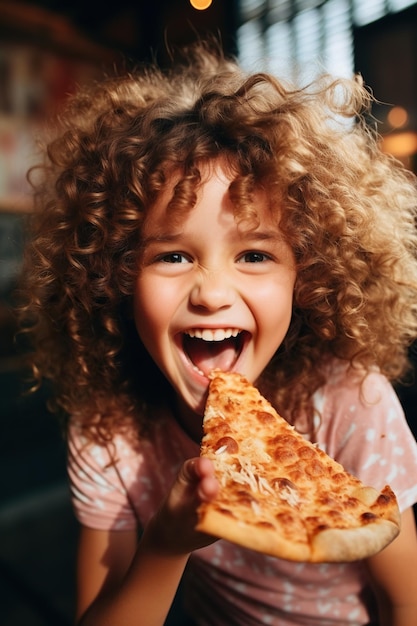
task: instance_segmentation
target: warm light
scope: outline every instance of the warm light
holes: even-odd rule
[[[403,107],[397,106],[392,108],[388,114],[387,119],[392,128],[400,128],[406,125],[408,121],[408,113]]]
[[[382,144],[382,148],[384,152],[389,153],[398,158],[410,156],[417,152],[417,132],[402,132],[400,133],[394,134],[383,137]]]
[[[198,10],[204,10],[210,7],[212,3],[212,0],[190,0],[190,3],[192,7]]]

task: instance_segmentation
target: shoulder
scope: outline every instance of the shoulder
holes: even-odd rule
[[[127,435],[116,435],[108,442],[99,443],[88,441],[74,424],[70,427],[68,435],[68,471],[71,487],[73,504],[77,515],[83,524],[95,528],[133,528],[139,519],[141,524],[146,521],[156,508],[172,483],[181,465],[186,458],[198,455],[198,445],[189,440],[173,419],[166,418],[156,421],[148,437],[135,441]]]
[[[339,462],[351,473],[357,476],[367,484],[381,488],[387,483],[395,490],[403,509],[413,503],[417,497],[417,488],[413,483],[412,476],[417,473],[417,445],[405,418],[400,402],[390,382],[376,370],[365,375],[349,370],[343,363],[335,362],[334,367],[329,373],[328,382],[316,393],[315,400],[316,407],[320,415],[320,424],[317,431],[317,444]]]
[[[81,428],[76,423],[70,422],[67,433],[67,443],[69,459],[74,462],[87,464],[102,472],[109,468],[121,460],[127,460],[140,455],[140,450],[143,445],[142,441],[135,439],[134,433],[117,434],[113,435],[108,441],[99,439],[92,436],[88,438]]]
[[[362,370],[350,368],[348,364],[341,361],[336,360],[327,366],[327,377],[325,385],[318,391],[317,400],[322,399],[322,405],[325,401],[327,412],[347,414],[365,413],[370,414],[383,410],[384,414],[389,413],[402,414],[402,409],[396,393],[387,378],[376,369],[366,372]]]
[[[351,369],[347,364],[341,361],[336,360],[327,366],[327,376],[326,383],[315,393],[314,400],[315,409],[318,417],[318,425],[317,432],[319,440],[324,443],[336,453],[335,444],[341,445],[345,439],[355,434],[363,436],[368,439],[370,435],[370,429],[375,428],[385,430],[390,423],[397,421],[405,421],[404,413],[398,398],[390,382],[377,370],[366,372]]]
[[[68,429],[67,444],[68,454],[67,467],[74,510],[76,515],[82,524],[91,528],[104,529],[131,529],[136,527],[136,520],[129,502],[127,485],[138,472],[142,463],[142,456],[139,449],[135,450],[128,438],[121,435],[115,435],[109,443],[92,441],[84,435],[78,426],[72,423]]]

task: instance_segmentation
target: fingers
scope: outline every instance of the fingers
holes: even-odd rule
[[[214,468],[213,464],[209,459],[201,458],[197,464],[197,471],[200,472],[200,481],[197,490],[197,495],[201,501],[210,501],[214,499],[219,490],[219,485],[214,473]]]
[[[213,500],[219,490],[219,486],[214,473],[214,466],[210,460],[198,457],[186,461],[182,466],[177,477],[165,499],[156,513],[147,525],[147,541],[152,543],[153,547],[171,554],[188,553],[211,543],[217,539],[195,530],[198,515],[197,510],[201,503]]]
[[[213,464],[209,459],[197,457],[197,458],[187,460],[183,465],[179,475],[179,481],[187,491],[194,491],[199,501],[210,501],[215,497],[218,491],[219,487],[217,480],[215,477]]]
[[[191,460],[195,462],[194,466],[196,471],[199,476],[203,478],[204,476],[209,475],[214,476],[214,466],[211,460],[207,458],[199,457]]]

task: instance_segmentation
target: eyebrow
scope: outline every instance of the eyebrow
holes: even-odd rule
[[[248,231],[247,233],[243,233],[243,238],[250,240],[283,240],[282,235],[278,233],[269,231]]]
[[[278,233],[272,233],[269,231],[248,231],[242,233],[242,239],[249,241],[279,241],[283,243],[284,239],[282,235]],[[141,247],[146,247],[154,243],[166,243],[175,242],[182,237],[182,232],[180,231],[176,233],[163,233],[154,235],[150,235],[143,238],[141,243]]]
[[[168,243],[177,241],[181,237],[181,233],[179,232],[177,233],[162,233],[164,234],[146,236],[142,239],[141,243],[141,247],[146,247],[154,243],[163,243],[167,242]]]

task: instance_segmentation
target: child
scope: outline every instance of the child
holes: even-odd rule
[[[63,114],[59,134],[49,143],[43,177],[38,177],[32,241],[24,272],[27,301],[22,314],[35,343],[34,374],[54,382],[56,407],[68,416],[69,471],[74,505],[81,527],[78,561],[77,623],[83,626],[187,624],[216,626],[289,625],[373,625],[410,626],[417,623],[417,544],[412,505],[417,501],[417,449],[390,383],[406,375],[408,345],[417,334],[416,198],[414,177],[378,149],[378,140],[363,122],[372,100],[360,81],[322,79],[305,89],[290,88],[267,74],[245,75],[234,63],[200,43],[189,54],[189,61],[164,71],[151,67],[123,78],[109,79],[74,96]],[[275,559],[193,531],[198,503],[214,498],[219,488],[210,461],[198,458],[209,372],[215,367],[240,372],[257,385],[288,420],[366,483],[380,489],[387,483],[395,490],[402,514],[402,533],[385,550],[363,562],[312,565]]]

